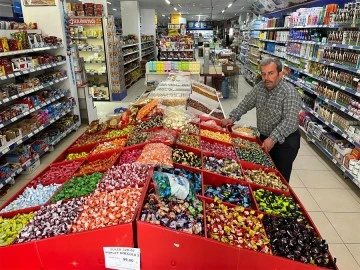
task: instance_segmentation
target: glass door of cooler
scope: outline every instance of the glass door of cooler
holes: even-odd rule
[[[110,101],[109,80],[108,75],[104,36],[103,26],[101,17],[72,17],[69,22],[71,38],[72,42],[78,44],[80,57],[84,58],[85,68],[88,80],[89,91],[95,101]]]

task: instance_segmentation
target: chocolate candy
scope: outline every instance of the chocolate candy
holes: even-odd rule
[[[135,186],[144,185],[147,179],[149,167],[145,165],[135,164],[137,163],[130,164],[126,163],[128,164],[124,164],[112,167],[111,169],[106,172],[102,181],[98,185],[97,190],[101,192],[105,192],[105,191],[109,192],[115,189],[120,189],[129,186]]]
[[[284,217],[294,217],[301,221],[305,219],[301,211],[300,206],[296,203],[292,197],[288,197],[284,195],[280,195],[267,190],[259,189],[254,192],[254,196],[257,202],[258,206],[260,210],[269,214],[278,215]]]
[[[242,171],[241,173],[241,168],[238,162],[232,159],[225,158],[221,158],[211,157],[206,156],[204,159],[204,169],[212,172],[220,174],[225,176],[243,180]]]
[[[189,123],[187,127],[187,132],[197,134],[201,133],[200,132],[200,131],[199,127],[194,124],[190,123]]]
[[[288,218],[272,216],[269,215],[264,217],[263,221],[266,232],[269,237],[273,254],[293,260],[318,266],[334,269],[335,268],[335,264],[330,258],[328,251],[328,246],[325,240],[320,239],[312,227],[304,222],[297,222],[296,218]]]
[[[221,141],[229,143],[231,143],[231,138],[229,134],[218,132],[216,132],[204,129],[201,129],[200,131],[200,135],[206,137]]]
[[[254,210],[249,211],[239,206],[229,208],[216,200],[214,203],[206,203],[206,222],[207,234],[211,239],[234,246],[261,252],[268,254],[270,253],[269,240],[265,235],[265,231],[261,222],[263,215],[256,215]]]
[[[287,185],[286,185],[282,182],[280,177],[275,174],[277,173],[271,172],[266,172],[260,169],[258,170],[245,170],[245,172],[246,180],[255,184],[265,186],[271,188],[278,189],[284,191],[289,191],[289,189]]]
[[[74,176],[81,176],[87,174],[87,175],[92,174],[96,172],[103,172],[111,168],[114,163],[119,155],[118,153],[113,153],[110,158],[104,159],[99,159],[85,164],[81,166],[79,170]]]
[[[40,210],[36,211],[34,218],[21,232],[17,240],[16,239],[16,243],[20,243],[42,239],[56,236],[66,234],[68,233],[70,227],[78,216],[80,212],[80,207],[84,204],[85,198],[80,198],[78,199],[74,199],[67,202],[52,204],[45,206],[41,207]]]
[[[6,218],[2,218],[0,215],[0,246],[3,246],[10,245],[18,235],[28,223],[29,221],[33,219],[34,215],[33,213],[28,213],[30,214],[19,214],[14,217],[10,219]]]
[[[126,163],[132,163],[136,161],[140,156],[142,152],[142,148],[140,149],[136,149],[125,151],[123,151],[120,157],[119,162],[120,165]]]
[[[210,152],[221,155],[227,157],[231,159],[237,159],[236,152],[235,154],[235,149],[231,146],[218,143],[214,142],[215,143],[211,143],[207,141],[201,140],[201,146],[202,150]]]
[[[232,143],[241,148],[250,149],[255,149],[260,150],[262,149],[260,145],[254,142],[252,142],[248,140],[240,138],[232,138]]]
[[[134,126],[130,125],[120,130],[113,130],[108,132],[105,136],[106,139],[114,138],[128,135],[132,133],[134,129]]]
[[[64,184],[61,188],[54,196],[51,200],[51,202],[56,202],[62,200],[79,197],[87,195],[93,192],[95,189],[98,183],[102,178],[104,174],[100,173],[96,172],[96,173],[89,175],[85,175],[81,177],[74,177]]]
[[[253,207],[253,205],[249,188],[245,186],[243,186],[239,184],[223,184],[220,186],[208,186],[205,191],[204,194],[206,197],[215,198],[215,197],[224,202],[230,203],[235,205],[242,206],[249,208]]]
[[[194,152],[190,152],[177,148],[176,150],[175,148],[172,154],[173,162],[188,166],[194,167],[197,168],[201,168],[201,158],[193,153]]]
[[[127,223],[133,221],[141,194],[143,188],[131,187],[118,190],[114,190],[111,192],[105,192],[95,191],[94,194],[86,198],[85,204],[81,208],[82,212],[71,228],[71,232],[79,232],[99,228]]]
[[[235,146],[238,157],[238,159],[246,161],[264,166],[271,168],[274,168],[274,164],[270,157],[262,150],[252,149],[248,149],[237,147],[236,148]]]
[[[152,118],[151,118],[148,120],[141,122],[140,123],[136,125],[135,132],[138,132],[163,126],[163,120],[162,116],[157,116]]]
[[[77,139],[73,146],[76,147],[90,144],[95,143],[96,143],[105,139],[104,135],[100,133],[96,134],[86,135],[82,135],[79,139]]]
[[[189,201],[180,200],[173,197],[164,198],[160,199],[155,193],[155,192],[152,188],[147,196],[145,205],[141,213],[141,221],[148,222],[152,224],[160,225],[175,230],[197,235],[204,235],[204,226],[203,207],[202,202],[197,199]]]
[[[36,206],[45,204],[53,195],[56,191],[61,185],[59,184],[53,184],[46,186],[39,184],[39,185],[34,188],[35,187],[29,187],[25,188],[25,189],[21,195],[20,195],[13,201],[3,209],[2,209],[0,213],[4,213],[22,209]]]
[[[127,139],[126,146],[129,146],[143,143],[151,136],[151,132],[136,132],[135,134],[134,132],[128,140]]]
[[[66,160],[70,160],[82,158],[86,158],[88,155],[88,153],[86,152],[83,152],[79,153],[71,153],[66,156]]]
[[[200,148],[200,140],[199,136],[195,135],[193,135],[186,133],[181,133],[177,141],[178,144],[186,145],[195,148]]]

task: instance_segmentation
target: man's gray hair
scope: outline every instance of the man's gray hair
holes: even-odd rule
[[[282,71],[283,66],[281,61],[277,58],[273,58],[269,57],[270,58],[266,58],[262,60],[261,60],[260,64],[261,68],[262,66],[266,66],[272,63],[275,63],[277,68],[277,71],[280,72]]]

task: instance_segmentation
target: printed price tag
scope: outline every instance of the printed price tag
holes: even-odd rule
[[[344,112],[345,110],[345,108],[341,107],[340,110]]]
[[[109,247],[104,247],[105,265],[105,267],[110,269],[133,270],[140,270],[140,249],[136,248]]]
[[[40,131],[44,129],[44,127],[42,126],[40,127],[39,128]]]
[[[352,46],[347,47],[350,49],[351,49],[355,48]]]
[[[32,68],[31,67],[30,72],[34,72],[35,70],[36,69]]]
[[[330,63],[330,66],[334,66],[334,63]]]
[[[7,79],[7,76],[1,76],[0,79],[3,80]]]
[[[11,148],[7,147],[2,150],[2,154],[4,154],[10,151],[10,149]]]
[[[18,120],[18,117],[15,117],[13,118],[12,119],[13,122]]]
[[[328,104],[329,100],[330,99],[325,98],[325,102],[327,102]]]
[[[45,67],[50,68],[52,67],[52,66],[50,64]]]
[[[14,74],[9,74],[8,76],[9,78],[13,78],[14,76]]]
[[[32,132],[31,133],[30,132],[28,136],[31,137],[35,134]]]
[[[336,164],[337,162],[333,157],[332,162]]]

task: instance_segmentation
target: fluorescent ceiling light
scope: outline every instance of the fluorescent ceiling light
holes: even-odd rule
[[[107,0],[107,4],[111,5],[112,3],[108,1]]]
[[[113,8],[113,11],[117,11],[117,9],[115,8]]]
[[[226,10],[222,10],[222,13],[226,12],[224,11]]]
[[[162,13],[162,17],[165,17],[164,13],[163,15]]]
[[[232,4],[231,2],[228,6],[229,9],[232,5]]]
[[[165,0],[166,3],[170,5],[171,4],[169,0]]]
[[[174,10],[177,11],[177,9],[178,8],[174,7]]]

